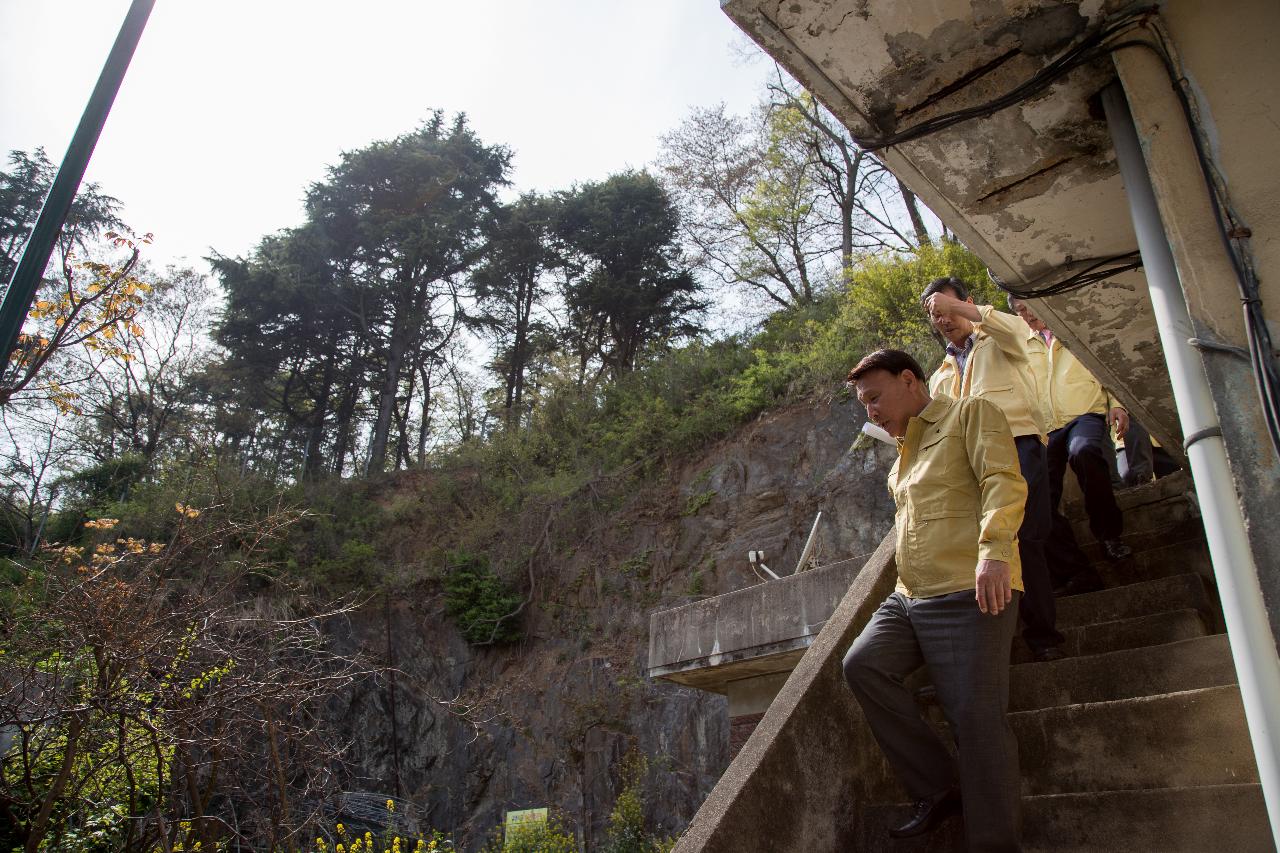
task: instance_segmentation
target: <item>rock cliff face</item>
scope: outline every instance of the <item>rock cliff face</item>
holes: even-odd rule
[[[388,602],[376,599],[335,630],[336,641],[384,663],[389,645],[400,676],[359,685],[331,708],[340,729],[350,741],[351,789],[385,792],[413,802],[421,822],[453,833],[466,849],[475,849],[508,809],[550,806],[576,827],[586,850],[596,849],[619,790],[621,761],[632,750],[649,757],[644,796],[651,830],[674,835],[687,824],[728,763],[728,718],[723,697],[644,678],[650,612],[759,582],[746,560],[747,550],[763,550],[773,571],[784,574],[793,569],[816,512],[822,510],[820,562],[829,562],[873,551],[892,523],[892,502],[883,481],[894,454],[884,446],[850,450],[864,415],[855,401],[813,402],[765,414],[727,439],[672,467],[645,486],[578,517],[554,517],[546,525],[572,531],[571,541],[553,538],[531,560],[534,595],[523,617],[524,641],[509,647],[471,647],[445,615],[442,596],[431,583]]]

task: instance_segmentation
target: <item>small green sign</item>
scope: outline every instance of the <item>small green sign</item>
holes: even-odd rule
[[[532,828],[546,825],[548,821],[548,808],[543,808],[508,811],[505,818],[505,834],[516,828]]]

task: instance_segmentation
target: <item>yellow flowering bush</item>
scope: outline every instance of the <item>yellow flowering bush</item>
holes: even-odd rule
[[[315,845],[311,853],[451,853],[456,850],[451,839],[438,830],[429,830],[425,833],[403,834],[393,829],[396,823],[396,805],[394,799],[385,800],[386,822],[383,832],[375,836],[370,830],[360,834],[352,832],[341,821],[335,824],[329,838],[319,836],[315,838]]]
[[[47,373],[45,367],[60,352],[76,348],[93,355],[129,360],[133,357],[126,345],[127,340],[144,336],[144,330],[137,321],[139,313],[153,292],[152,286],[134,277],[142,244],[150,243],[151,235],[135,238],[108,231],[106,237],[115,247],[129,253],[128,259],[116,266],[98,262],[64,263],[62,281],[47,283],[27,314],[27,321],[7,364],[0,365],[0,405],[24,390],[36,391],[53,403],[64,413],[79,413],[79,393]]]

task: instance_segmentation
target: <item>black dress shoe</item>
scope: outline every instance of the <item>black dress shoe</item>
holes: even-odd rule
[[[1033,657],[1036,662],[1050,662],[1063,659],[1066,655],[1057,647],[1047,647],[1049,648],[1038,649],[1033,651]]]
[[[1059,586],[1054,588],[1053,593],[1054,597],[1065,597],[1098,591],[1104,588],[1102,580],[1095,574],[1091,572],[1087,574],[1078,574]]]
[[[1112,561],[1117,561],[1125,559],[1132,555],[1132,549],[1119,539],[1112,539],[1103,541],[1103,549],[1108,559]]]
[[[952,788],[932,798],[918,800],[914,804],[912,817],[903,825],[889,830],[890,838],[906,838],[922,835],[932,831],[961,809],[961,796],[958,789]]]

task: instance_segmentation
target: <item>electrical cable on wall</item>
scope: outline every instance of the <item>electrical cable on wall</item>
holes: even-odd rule
[[[1141,25],[1144,19],[1158,11],[1156,6],[1146,5],[1118,15],[1087,34],[1025,81],[1003,95],[979,105],[938,115],[903,130],[883,136],[857,139],[859,145],[870,152],[912,141],[975,118],[984,118],[1039,94],[1068,73],[1091,62],[1110,55],[1113,47],[1108,41]]]
[[[988,269],[988,276],[1000,289],[1019,299],[1036,299],[1071,292],[1114,277],[1124,272],[1142,268],[1140,253],[1134,251],[1119,255],[1073,262],[1064,265],[1023,285],[1012,285],[1005,282]]]

